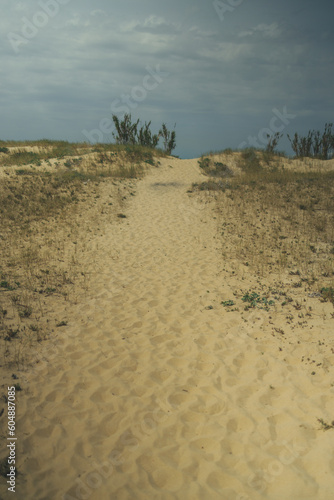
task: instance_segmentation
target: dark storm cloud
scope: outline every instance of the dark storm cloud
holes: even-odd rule
[[[17,138],[62,137],[71,140],[85,140],[81,130],[97,129],[102,118],[111,117],[113,102],[126,104],[134,116],[158,125],[165,121],[172,126],[177,121],[177,135],[185,141],[179,141],[177,154],[191,156],[200,154],[204,150],[236,146],[270,122],[274,108],[282,110],[284,106],[297,117],[285,129],[290,133],[301,127],[315,128],[332,119],[333,111],[332,81],[333,77],[333,57],[332,2],[314,2],[310,0],[269,4],[263,0],[245,0],[225,13],[223,19],[217,13],[213,2],[190,0],[163,2],[125,0],[121,1],[57,0],[27,0],[23,2],[5,1],[0,25],[2,36],[0,52],[2,75],[0,86],[0,100],[2,108],[1,138]],[[150,74],[157,71],[163,73],[163,78],[157,77],[157,83]],[[55,15],[46,17],[48,10]]]

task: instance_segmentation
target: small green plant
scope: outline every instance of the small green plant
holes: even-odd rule
[[[242,297],[242,301],[247,303],[246,307],[245,305],[245,310],[249,310],[251,308],[255,308],[257,307],[261,309],[269,310],[269,306],[271,306],[275,304],[276,303],[272,300],[268,301],[267,297],[262,297],[258,294],[255,292],[248,292]]]
[[[213,162],[210,158],[206,157],[201,157],[201,158],[198,162],[200,167],[204,172],[207,175],[211,177],[231,177],[233,174],[230,168],[226,165],[220,162]]]
[[[200,168],[202,168],[204,170],[209,169],[211,164],[211,162],[210,158],[204,157],[203,157],[198,161]]]
[[[66,321],[62,321],[58,323],[57,322],[56,327],[58,327],[67,326],[68,322]]]
[[[12,291],[16,289],[8,283],[10,282],[4,280],[0,282],[0,288],[7,289],[5,290]]]
[[[333,303],[334,305],[334,288],[332,287],[322,287],[320,291],[323,301],[329,301]]]
[[[4,340],[9,342],[14,339],[16,338],[19,333],[19,329],[13,330],[12,328],[8,328],[6,331],[6,336],[5,334]]]
[[[232,300],[228,300],[226,301],[222,301],[221,304],[225,307],[229,307],[235,305],[235,302]]]
[[[19,311],[19,317],[22,318],[29,318],[31,316],[32,312],[32,307],[30,306],[21,306],[21,309]]]

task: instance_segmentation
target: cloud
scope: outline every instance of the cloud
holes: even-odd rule
[[[145,33],[155,35],[174,35],[179,33],[181,26],[176,23],[168,23],[164,18],[154,15],[147,17],[144,22],[140,23],[135,23],[131,26],[131,30],[133,30],[139,33]]]
[[[210,61],[218,63],[235,63],[239,60],[244,58],[250,55],[250,47],[246,44],[240,44],[232,42],[221,42],[213,46],[201,49],[199,49],[198,54],[199,56],[207,61]]]
[[[100,9],[97,9],[90,12],[91,17],[92,16],[104,16],[108,14],[104,11],[105,10]]]
[[[332,31],[329,16],[309,0],[295,0],[303,8],[302,17],[297,5],[292,6],[287,0],[270,5],[261,0],[243,3],[227,15],[224,24],[220,21],[212,5],[201,0],[183,0],[182,5],[175,0],[165,3],[142,0],[139,5],[137,0],[120,1],[98,0],[93,3],[87,0],[73,1],[59,6],[59,12],[26,43],[19,47],[19,53],[15,54],[7,38],[9,32],[21,33],[23,16],[32,21],[40,6],[40,0],[13,1],[4,0],[0,25],[4,43],[0,45],[2,68],[1,91],[2,119],[0,137],[14,138],[30,134],[67,137],[71,140],[82,139],[80,133],[83,128],[95,128],[101,119],[110,115],[110,104],[124,94],[130,94],[134,87],[141,86],[149,65],[153,68],[160,64],[161,71],[169,74],[133,111],[133,115],[145,120],[178,122],[184,127],[178,134],[186,134],[187,122],[192,123],[194,146],[200,147],[205,122],[207,134],[217,136],[216,128],[221,124],[228,133],[226,146],[233,146],[233,134],[238,135],[235,141],[238,145],[243,139],[241,131],[268,119],[273,107],[281,109],[285,104],[291,111],[296,109],[303,117],[329,114],[333,108],[332,84],[333,78]]]
[[[85,28],[91,25],[91,23],[89,19],[83,20],[81,16],[79,14],[75,14],[72,18],[67,20],[66,22],[66,26],[75,27],[80,27]]]
[[[238,36],[241,38],[250,37],[256,35],[260,36],[262,38],[272,39],[280,37],[282,33],[281,29],[279,27],[278,23],[273,23],[269,25],[267,24],[260,24],[255,27],[250,29],[246,31],[241,32]]]

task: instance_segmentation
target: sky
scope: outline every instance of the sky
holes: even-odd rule
[[[171,131],[175,126],[177,146],[173,153],[183,158],[196,158],[202,154],[227,148],[266,147],[268,134],[283,133],[277,149],[292,153],[287,135],[304,134],[313,129],[323,131],[326,122],[334,121],[334,95],[333,88],[334,66],[334,4],[332,0],[221,0],[140,0],[1,0],[0,89],[0,140],[15,140],[60,139],[72,142],[114,142],[112,114],[121,118],[129,112],[134,120],[151,121],[151,130],[156,133],[164,122]]]

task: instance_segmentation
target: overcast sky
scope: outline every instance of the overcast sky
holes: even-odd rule
[[[133,119],[152,120],[152,129],[157,131],[164,121],[171,130],[176,125],[177,147],[174,153],[183,158],[196,157],[208,151],[256,145],[264,147],[267,132],[282,131],[285,136],[279,147],[291,154],[286,134],[305,133],[310,129],[323,130],[326,122],[334,121],[333,69],[334,65],[334,4],[332,0],[224,0],[220,1],[190,0],[77,0],[1,0],[0,91],[1,112],[0,139],[30,140],[44,138],[74,141],[112,141],[111,115],[131,112]]]

